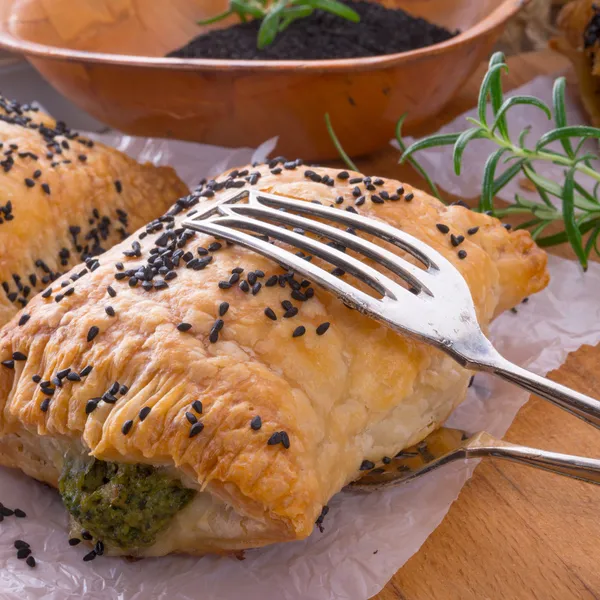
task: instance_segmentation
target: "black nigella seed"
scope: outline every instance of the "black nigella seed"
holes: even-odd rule
[[[212,242],[208,247],[208,251],[210,252],[214,252],[219,250],[222,248],[222,244],[218,242]]]
[[[349,183],[352,184],[362,183],[363,182],[363,178],[361,177],[356,177],[349,179]]]
[[[236,267],[230,272],[240,274],[244,272],[244,268],[240,267]]]
[[[479,226],[474,226],[476,227],[469,228],[467,231],[467,232],[469,235],[473,235],[478,232],[479,228]]]
[[[278,280],[278,279],[277,275],[273,275],[265,282],[265,286],[268,287],[272,287],[276,285]]]
[[[109,295],[109,296],[113,298],[117,296],[116,292],[113,287],[109,285],[107,288],[107,292]]]
[[[31,568],[35,568],[36,564],[35,558],[32,556],[28,556],[26,560],[26,564]]]
[[[97,408],[99,400],[98,398],[96,398],[89,400],[86,404],[85,411],[87,415],[91,414]]]
[[[324,322],[317,327],[316,332],[318,336],[322,335],[328,330],[330,326],[330,322]]]
[[[124,395],[129,391],[129,387],[125,385],[121,385],[119,389],[119,394]]]
[[[52,294],[52,290],[51,288],[47,288],[44,292],[42,292],[41,296],[46,299]]]
[[[292,335],[293,338],[300,337],[304,335],[306,331],[306,330],[304,326],[298,326],[294,331]]]
[[[464,240],[465,239],[463,235],[456,236],[452,233],[450,237],[451,238],[451,242],[452,246],[456,247],[460,245]]]
[[[81,539],[77,538],[70,538],[68,541],[69,546],[76,546],[80,544],[81,543]]]
[[[84,377],[90,374],[94,366],[88,365],[80,372],[80,376],[83,377]]]
[[[83,561],[86,562],[87,562],[91,561],[95,559],[97,555],[95,551],[96,550],[93,550],[91,551],[83,557]]]
[[[87,342],[89,342],[93,341],[96,336],[97,336],[99,332],[99,328],[98,327],[94,325],[88,330],[87,337]]]
[[[197,400],[192,403],[192,409],[199,414],[202,414],[203,408],[202,402],[199,400]]]
[[[30,188],[34,187],[35,183],[33,179],[29,178],[25,178],[25,180],[24,181],[26,186]]]
[[[41,392],[46,395],[49,396],[53,396],[55,390],[56,389],[45,386],[41,386]]]
[[[252,287],[251,289],[252,295],[257,295],[260,290],[262,286],[263,285],[259,282],[256,282]]]
[[[222,302],[219,306],[219,316],[224,316],[227,312],[230,306],[228,302]]]
[[[278,320],[277,319],[277,317],[274,311],[269,307],[268,307],[264,309],[264,314],[270,319],[274,321]]]
[[[367,198],[363,195],[362,195],[356,200],[355,205],[356,206],[361,206],[365,203],[366,199]]]
[[[81,376],[78,374],[74,372],[72,372],[68,374],[66,378],[67,380],[73,382],[77,382],[81,381]]]
[[[50,195],[51,191],[50,187],[48,183],[42,183],[41,186],[42,190],[48,195]]]
[[[375,464],[371,461],[367,460],[363,460],[360,466],[359,470],[362,471],[370,470],[374,468]]]
[[[141,409],[139,413],[139,420],[143,422],[151,412],[151,407],[147,406]]]
[[[386,456],[385,455],[382,459],[383,464],[387,465],[391,463],[392,459],[390,457]]]
[[[233,285],[239,281],[240,277],[239,273],[233,273],[230,277],[228,281],[229,281],[229,283]]]
[[[349,173],[346,171],[342,171],[337,174],[337,178],[343,180],[345,180],[349,178]]]
[[[281,431],[281,442],[284,447],[284,448],[289,449],[290,447],[290,441],[287,432],[283,431]]]
[[[298,314],[298,310],[297,308],[292,306],[292,307],[287,310],[286,311],[283,316],[285,318],[291,318],[297,315]]]
[[[356,198],[357,198],[363,194],[358,186],[355,186],[352,191],[352,195]]]
[[[203,423],[199,421],[191,426],[189,433],[189,438],[192,438],[198,435],[204,429],[204,425]]]
[[[110,392],[106,392],[102,395],[102,399],[105,403],[110,404],[114,404],[117,402],[117,398],[112,394]]]
[[[256,431],[260,429],[262,426],[262,421],[261,417],[257,415],[253,417],[250,423],[250,425],[251,429]]]
[[[198,422],[198,418],[191,412],[186,412],[185,414],[186,418],[190,424],[194,425],[195,424]]]
[[[212,343],[216,343],[218,340],[219,336],[219,332],[213,329],[213,330],[210,331],[209,336],[209,342]]]
[[[474,376],[471,376],[469,381],[468,386],[469,388],[472,387],[474,380]]]
[[[122,191],[122,184],[120,180],[115,180],[114,184],[115,186],[116,191],[120,194]]]
[[[46,412],[48,411],[51,400],[50,398],[45,398],[40,405],[40,410],[45,413]]]
[[[25,361],[27,358],[28,357],[24,354],[20,352],[16,351],[17,352],[14,352],[12,356],[13,360],[18,361]]]
[[[105,312],[106,312],[108,316],[113,317],[116,315],[114,308],[112,306],[108,306],[106,307],[105,308]]]
[[[14,547],[18,550],[24,548],[30,548],[30,544],[22,540],[16,540],[14,543]]]
[[[467,256],[467,252],[464,250],[460,250],[458,253],[458,258],[462,260],[466,258]]]
[[[121,430],[123,435],[127,435],[130,432],[133,425],[133,420],[127,420],[123,425]]]
[[[188,323],[184,322],[180,323],[177,326],[178,331],[182,332],[186,332],[190,330],[192,327],[192,325]]]
[[[95,551],[98,556],[100,556],[104,554],[104,548],[105,550],[104,544],[102,541],[98,540],[94,548]]]
[[[510,231],[512,229],[512,225],[508,223],[504,223],[506,224],[503,224],[503,227],[508,231]]]
[[[281,443],[281,432],[274,432],[270,437],[267,443],[269,445],[275,445]]]
[[[89,531],[85,530],[81,532],[81,536],[83,540],[90,541],[94,538],[93,537]]]
[[[109,389],[109,393],[114,395],[114,394],[118,393],[118,392],[120,385],[118,382],[114,382]]]
[[[35,374],[35,375],[32,376],[32,381],[39,384],[42,379],[40,375]]]
[[[449,228],[448,226],[444,224],[438,223],[437,225],[436,223],[436,227],[441,233],[446,234],[449,232]]]
[[[249,283],[245,280],[244,280],[240,282],[239,287],[242,291],[246,293],[250,291],[250,287]]]
[[[8,508],[1,504],[0,505],[0,514],[4,517],[9,517],[14,515],[14,511]]]
[[[10,369],[14,369],[14,361],[12,360],[5,360],[0,363],[0,364],[6,368]]]
[[[71,371],[70,367],[65,369],[63,369],[57,372],[57,377],[60,379],[64,379]]]
[[[18,326],[22,326],[26,324],[30,319],[30,315],[28,314],[23,314],[20,318],[18,324]]]
[[[232,287],[232,286],[229,282],[225,281],[220,281],[218,285],[219,288],[222,289],[228,289]]]
[[[376,204],[384,204],[384,201],[379,195],[373,194],[371,196],[371,201]]]
[[[26,513],[22,510],[18,508],[14,510],[14,513],[15,517],[20,518],[26,518]]]
[[[17,558],[20,559],[26,559],[31,553],[31,549],[29,548],[22,548],[17,551]]]

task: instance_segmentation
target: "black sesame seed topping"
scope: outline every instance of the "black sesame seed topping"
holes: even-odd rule
[[[202,414],[203,408],[202,402],[200,400],[196,400],[191,405],[193,410],[199,414]]]
[[[192,438],[196,436],[200,433],[201,433],[204,428],[204,424],[203,423],[199,421],[191,426],[189,433],[189,438]]]
[[[28,556],[26,560],[26,564],[31,568],[35,568],[36,566],[36,561],[34,557],[32,556]]]
[[[51,399],[49,398],[45,398],[40,405],[40,410],[45,413],[46,412],[48,411],[50,405]]]
[[[25,185],[29,188],[31,188],[35,186],[35,182],[33,179],[29,178],[25,178],[24,183],[25,181]]]
[[[251,429],[256,431],[260,429],[262,426],[262,421],[261,417],[257,415],[253,417],[250,423],[250,425]]]
[[[385,456],[382,459],[382,463],[386,465],[390,464],[392,460],[391,457]]]
[[[458,258],[461,259],[461,260],[466,258],[467,256],[467,252],[464,250],[460,250],[458,253]]]
[[[18,550],[24,548],[30,548],[30,544],[22,540],[16,540],[14,543],[14,547]]]
[[[84,377],[90,374],[93,368],[93,366],[92,365],[88,365],[80,372],[80,376],[83,377]]]
[[[299,337],[303,336],[306,332],[306,328],[303,326],[298,326],[294,331],[292,335],[293,338]]]
[[[181,332],[185,332],[189,331],[192,327],[192,325],[188,323],[184,322],[181,323],[177,325],[177,329]]]
[[[50,195],[51,191],[50,187],[48,183],[42,183],[41,186],[42,190],[48,195]]]
[[[12,356],[13,360],[18,361],[25,361],[27,358],[28,357],[24,354],[20,352],[16,351],[17,352],[14,352]]]
[[[88,562],[93,560],[96,558],[97,554],[95,551],[96,550],[93,550],[91,551],[83,557],[83,561],[86,562]]]
[[[10,369],[14,369],[14,361],[12,360],[4,360],[6,361],[2,361],[0,364],[6,368]]]
[[[460,235],[456,236],[452,233],[450,237],[452,246],[456,247],[460,245],[464,240],[464,236]]]
[[[330,326],[330,322],[324,322],[317,327],[316,332],[318,336],[322,335],[328,330]]]
[[[467,232],[469,235],[473,235],[477,233],[479,230],[479,226],[474,226],[476,227],[469,228],[467,231]]]
[[[81,543],[81,539],[77,538],[70,538],[68,541],[69,546],[76,546],[80,544]]]
[[[233,285],[226,281],[221,281],[218,283],[218,287],[221,289],[228,289],[232,287],[232,286]]]
[[[106,306],[105,309],[106,314],[111,317],[114,317],[116,313],[115,312],[114,308],[111,306]]]
[[[89,400],[86,404],[85,411],[87,415],[91,414],[97,407],[100,400],[100,398],[96,398]]]
[[[404,196],[404,198],[406,202],[410,202],[414,197],[414,195],[413,193],[409,193]]]
[[[26,559],[31,553],[31,549],[29,548],[22,548],[17,551],[17,558],[21,560]]]
[[[81,381],[81,376],[74,372],[70,372],[66,377],[66,378],[68,381],[77,382]]]
[[[130,432],[133,425],[133,420],[127,420],[123,425],[121,430],[123,435],[128,435],[129,431]]]
[[[337,174],[337,178],[343,180],[345,180],[349,178],[349,173],[346,171],[342,171]]]
[[[14,510],[14,513],[15,517],[20,518],[26,518],[26,513],[21,509],[18,508]]]
[[[191,425],[195,424],[198,422],[198,418],[191,412],[186,412],[185,415],[186,418]]]
[[[224,316],[227,312],[230,306],[228,302],[222,302],[219,306],[219,316]]]
[[[107,288],[107,292],[109,296],[113,298],[117,296],[116,292],[113,287],[109,285]]]
[[[449,228],[447,225],[441,223],[437,223],[439,224],[436,224],[436,227],[441,233],[446,234],[448,233],[450,229]]]
[[[147,406],[141,409],[138,416],[139,416],[139,420],[143,422],[151,412],[151,407]]]
[[[359,470],[362,471],[370,470],[374,468],[375,464],[371,461],[367,460],[363,460],[360,466]]]
[[[40,383],[41,379],[42,379],[40,375],[35,374],[35,375],[32,376],[32,381],[36,383]]]
[[[18,326],[22,326],[26,324],[29,320],[31,316],[28,314],[23,314],[20,318],[18,324]]]
[[[87,337],[87,342],[89,342],[93,341],[96,336],[97,336],[99,332],[99,328],[98,327],[94,325],[88,330]]]
[[[81,536],[83,540],[90,541],[94,538],[93,537],[89,531],[85,530],[84,529],[81,533]]]
[[[105,547],[103,542],[99,540],[98,540],[94,548],[95,551],[98,556],[100,556],[104,554]]]

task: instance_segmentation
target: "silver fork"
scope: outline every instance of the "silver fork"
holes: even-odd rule
[[[485,432],[480,432],[470,436],[461,430],[442,427],[432,433],[417,445],[402,451],[394,457],[386,457],[382,463],[348,486],[349,490],[371,491],[397,486],[422,476],[452,462],[473,458],[489,457],[503,459],[591,483],[600,484],[600,460],[546,451],[513,444],[496,438]]]
[[[480,329],[470,291],[460,272],[443,256],[425,243],[406,233],[385,223],[343,210],[254,190],[234,190],[214,201],[201,204],[194,215],[183,222],[185,227],[231,241],[272,259],[284,267],[302,275],[338,296],[344,303],[402,333],[408,334],[446,352],[460,364],[470,370],[490,372],[547,400],[591,424],[600,428],[600,402],[594,399],[513,364],[500,355]],[[263,235],[309,252],[364,282],[382,297],[376,298],[320,267],[266,240]],[[380,246],[346,231],[314,219],[314,217],[338,223],[377,237],[398,247],[411,255],[422,264],[421,268]],[[383,273],[344,252],[350,249],[378,263],[410,285],[410,291]],[[333,246],[281,226],[290,226],[329,239]],[[252,235],[240,230],[249,231],[259,235]]]

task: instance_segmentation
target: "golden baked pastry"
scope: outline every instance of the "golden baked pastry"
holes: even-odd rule
[[[70,268],[105,251],[150,220],[160,215],[188,190],[170,167],[155,167],[150,164],[142,165],[118,151],[82,137],[33,107],[0,98],[0,230],[0,326],[6,322],[36,294]]]
[[[345,306],[327,291],[287,275],[277,264],[250,251],[180,227],[180,222],[195,204],[220,195],[224,188],[249,186],[307,201],[316,200],[344,208],[356,205],[356,193],[367,198],[357,211],[394,224],[431,245],[458,267],[470,286],[482,325],[547,284],[546,257],[525,231],[508,231],[498,220],[457,205],[445,206],[427,194],[398,182],[321,168],[307,169],[296,162],[280,164],[275,160],[266,165],[230,171],[182,200],[165,216],[99,258],[100,267],[73,283],[74,293],[55,302],[69,273],[52,284],[50,297],[37,296],[27,307],[28,322],[17,327],[23,313],[0,331],[0,462],[59,488],[73,517],[73,536],[87,529],[108,553],[144,556],[232,551],[307,537],[331,497],[375,462],[419,441],[441,424],[465,395],[470,374],[442,352],[396,333]],[[368,188],[377,190],[376,205]]]
[[[595,0],[572,0],[561,9],[557,23],[562,36],[550,41],[551,47],[569,58],[573,64],[577,76],[582,103],[594,127],[600,127],[600,58],[598,54],[600,50],[600,13],[596,6]]]

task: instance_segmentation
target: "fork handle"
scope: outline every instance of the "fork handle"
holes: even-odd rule
[[[491,365],[491,371],[502,378],[521,387],[529,392],[547,400],[594,426],[600,429],[600,401],[573,390],[565,386],[531,372],[502,358]]]
[[[561,475],[581,480],[589,483],[600,484],[600,460],[541,450],[513,444],[500,440],[493,439],[488,434],[484,434],[481,445],[467,448],[467,456],[473,458],[486,456],[508,460]],[[486,444],[487,438],[494,441],[490,444]]]

